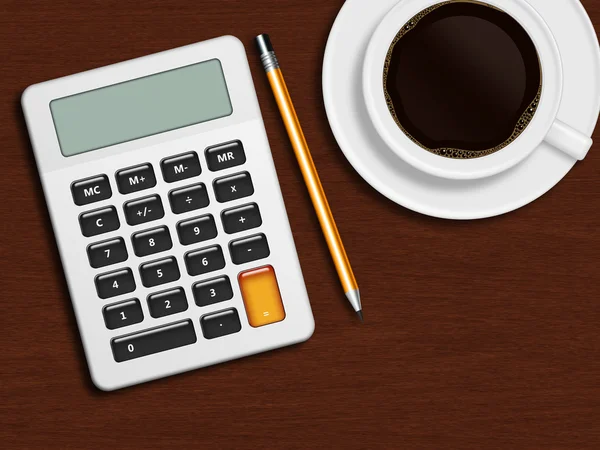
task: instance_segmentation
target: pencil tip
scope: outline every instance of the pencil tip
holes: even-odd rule
[[[357,314],[362,324],[363,323],[364,323],[363,315],[362,310],[358,310],[360,311],[357,311]]]

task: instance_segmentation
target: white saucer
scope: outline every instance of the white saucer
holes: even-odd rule
[[[539,198],[559,182],[574,166],[575,160],[544,142],[522,163],[508,171],[493,177],[469,181],[450,180],[427,175],[404,162],[392,152],[378,135],[368,116],[362,93],[362,64],[369,39],[380,21],[399,0],[346,0],[332,28],[325,53],[323,72],[323,86],[324,100],[329,122],[340,148],[357,172],[374,188],[393,201],[409,209],[431,216],[449,219],[479,219],[503,214],[519,208]],[[595,32],[590,20],[579,0],[528,0],[549,25],[559,46],[564,65],[564,92],[558,119],[591,136],[597,122],[600,109],[600,50]]]

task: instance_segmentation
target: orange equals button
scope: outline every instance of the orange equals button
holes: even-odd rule
[[[251,326],[255,328],[281,321],[285,319],[285,313],[276,277],[273,267],[270,265],[240,273],[238,279],[248,319]]]

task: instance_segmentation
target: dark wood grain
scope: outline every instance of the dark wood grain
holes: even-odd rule
[[[376,193],[352,169],[339,150],[329,129],[322,101],[320,69],[327,36],[342,0],[87,1],[45,1],[3,0],[0,5],[0,127],[2,163],[0,180],[1,246],[1,287],[0,440],[2,448],[244,448],[465,448],[600,449],[600,202],[600,144],[553,191],[524,209],[491,220],[458,223],[433,219],[404,210]],[[308,343],[111,393],[101,393],[91,385],[19,103],[20,93],[31,84],[221,35],[233,34],[245,41],[317,324],[315,335]],[[271,32],[301,119],[363,293],[366,323],[361,327],[346,304],[268,86],[251,45],[254,34]],[[600,0],[583,1],[596,26],[600,28]]]

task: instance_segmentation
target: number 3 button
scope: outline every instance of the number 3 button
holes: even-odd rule
[[[229,279],[227,276],[223,276],[196,283],[193,287],[193,292],[196,304],[201,307],[229,300],[233,297],[232,287]]]

